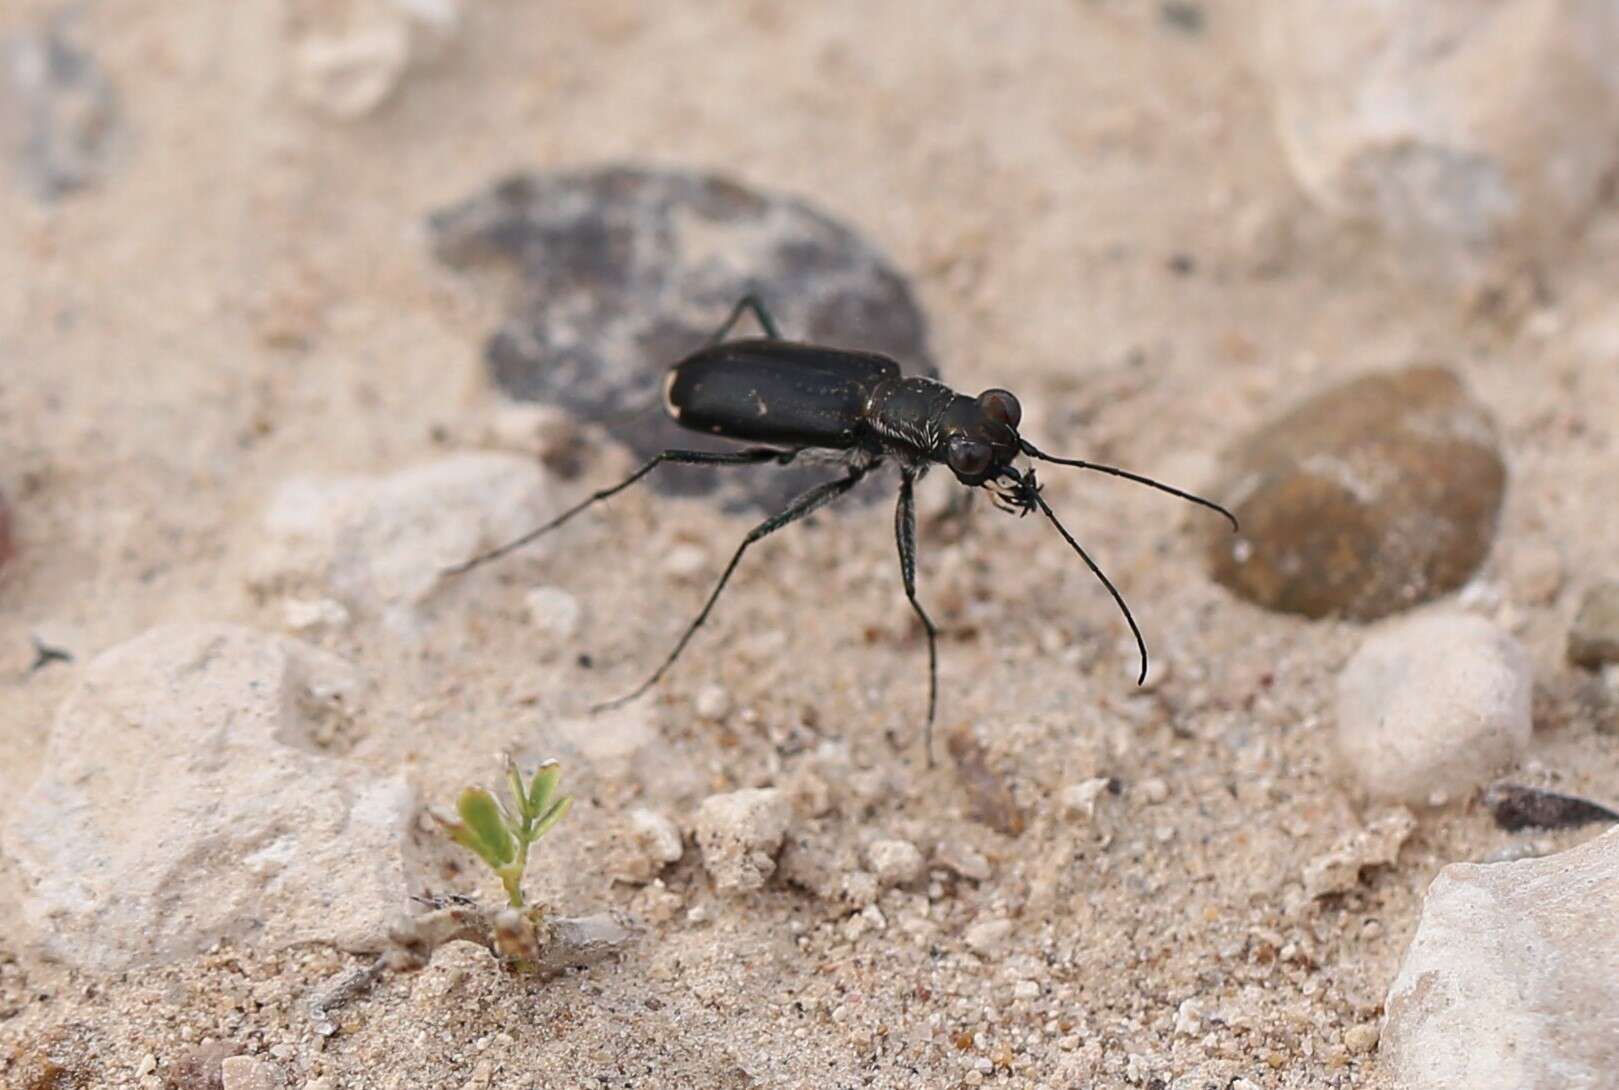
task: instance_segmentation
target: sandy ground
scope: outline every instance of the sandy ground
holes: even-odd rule
[[[493,410],[478,354],[500,303],[425,254],[421,219],[509,170],[631,161],[703,168],[806,197],[862,229],[916,279],[945,377],[964,389],[1011,386],[1046,445],[1195,485],[1213,477],[1221,447],[1303,391],[1366,368],[1430,357],[1451,362],[1499,419],[1512,479],[1482,606],[1520,631],[1553,698],[1571,684],[1561,644],[1581,587],[1611,569],[1619,495],[1610,422],[1619,418],[1619,219],[1610,208],[1545,280],[1539,305],[1483,309],[1415,285],[1301,205],[1271,132],[1262,92],[1240,66],[1240,25],[1215,5],[1201,34],[1172,28],[1149,3],[931,4],[785,5],[475,4],[453,49],[371,119],[345,126],[314,117],[288,94],[274,4],[98,5],[81,36],[117,86],[130,140],[105,184],[51,206],[0,186],[0,485],[16,507],[20,550],[0,589],[0,811],[33,780],[73,665],[26,674],[34,633],[85,658],[162,621],[224,619],[276,630],[282,615],[246,586],[265,495],[294,472],[386,472],[474,444]],[[1354,627],[1273,616],[1235,601],[1204,577],[1187,510],[1104,480],[1050,476],[1049,494],[1131,599],[1165,673],[1148,693],[1133,690],[1133,650],[1110,604],[1053,534],[980,507],[958,540],[923,530],[922,587],[943,620],[941,732],[968,727],[1029,821],[1016,838],[977,823],[951,761],[929,772],[917,744],[924,654],[899,588],[886,509],[855,509],[757,549],[713,623],[657,695],[655,754],[620,777],[586,770],[535,887],[559,909],[636,912],[648,931],[623,961],[548,984],[516,984],[477,958],[382,983],[329,1041],[315,1038],[299,1005],[307,989],[355,960],[329,950],[218,950],[188,963],[101,979],[38,962],[19,935],[14,870],[0,858],[0,1064],[55,1056],[87,1086],[161,1086],[189,1047],[212,1037],[273,1060],[295,1087],[1170,1085],[1388,1086],[1375,1054],[1351,1053],[1344,1032],[1375,1020],[1431,877],[1449,860],[1482,858],[1514,842],[1467,806],[1425,817],[1397,863],[1345,898],[1309,905],[1298,874],[1365,812],[1334,780],[1329,735],[1333,676],[1357,639]],[[349,754],[384,772],[403,767],[434,802],[487,773],[499,749],[544,757],[560,721],[634,680],[663,650],[705,590],[662,565],[671,544],[700,543],[715,567],[746,524],[700,503],[640,496],[436,600],[429,641],[399,642],[363,619],[328,642],[370,678],[365,734]],[[791,781],[824,743],[847,748],[837,807],[797,832],[844,848],[874,834],[974,846],[993,866],[982,883],[936,874],[877,903],[881,925],[782,882],[742,899],[716,898],[690,848],[658,893],[612,882],[595,867],[624,805],[652,805],[685,823],[706,792]],[[1600,797],[1619,771],[1619,740],[1576,723],[1538,732],[1530,774]],[[521,592],[538,583],[566,586],[587,610],[577,647],[596,663],[534,655]],[[1517,601],[1500,573],[1515,549],[1551,543],[1563,558],[1566,586],[1548,605]],[[1094,775],[1121,781],[1094,823],[1063,817],[1061,788]],[[723,726],[698,721],[692,701],[704,684],[723,685],[738,706]],[[54,4],[11,0],[0,11],[0,38],[39,24]],[[975,921],[1014,921],[1000,949],[976,954],[962,936]],[[626,460],[603,450],[584,472],[609,481]],[[936,511],[949,487],[933,478],[923,504]]]

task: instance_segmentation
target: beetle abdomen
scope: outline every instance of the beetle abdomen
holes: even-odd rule
[[[777,340],[750,340],[724,343],[701,350],[670,368],[664,389],[666,410],[681,427],[740,440],[789,447],[847,448],[856,445],[862,433],[864,411],[872,389],[881,382],[899,376],[899,364],[881,355],[834,350]]]

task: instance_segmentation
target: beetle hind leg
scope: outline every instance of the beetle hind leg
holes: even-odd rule
[[[774,320],[759,294],[749,292],[738,301],[725,321],[707,343],[710,347],[724,341],[745,312],[751,312],[769,340],[779,340],[783,339]]]

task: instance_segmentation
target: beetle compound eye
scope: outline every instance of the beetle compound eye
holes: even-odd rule
[[[997,388],[992,388],[981,393],[977,400],[985,416],[991,420],[1015,429],[1019,426],[1021,418],[1021,407],[1016,397],[1009,391]]]
[[[993,459],[993,451],[989,444],[967,438],[956,438],[951,441],[947,454],[948,464],[953,471],[963,477],[978,477],[987,472]]]

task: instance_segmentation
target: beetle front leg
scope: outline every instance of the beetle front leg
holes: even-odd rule
[[[896,541],[898,549],[902,579],[907,598],[924,627],[927,639],[929,666],[928,709],[925,731],[925,743],[929,768],[933,766],[931,739],[936,710],[937,676],[936,627],[918,600],[915,583],[916,555],[916,526],[913,489],[916,474],[912,469],[903,470],[895,518]]]
[[[797,497],[784,510],[756,525],[737,548],[701,610],[688,625],[674,648],[659,667],[637,688],[621,697],[593,706],[592,712],[612,708],[632,700],[644,693],[657,683],[678,658],[699,628],[703,625],[748,548],[757,541],[782,528],[804,518],[844,495],[863,479],[870,466],[850,465],[847,476],[815,486]]]

